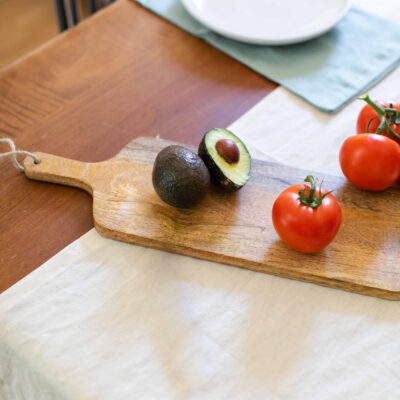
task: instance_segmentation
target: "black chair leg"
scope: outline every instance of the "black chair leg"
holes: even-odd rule
[[[63,0],[54,0],[57,16],[59,27],[60,33],[68,28],[68,26],[65,9],[64,5]]]
[[[68,23],[65,6],[64,5],[64,0],[54,0],[57,16],[59,27],[61,32],[68,29]],[[74,26],[78,23],[78,16],[76,4],[76,0],[69,0],[69,7],[71,14],[71,21]],[[96,0],[87,0],[90,14],[96,13],[97,9]],[[115,0],[108,0],[109,4]]]
[[[91,14],[95,13],[97,8],[96,7],[96,1],[94,0],[89,0],[89,10]]]
[[[70,4],[71,15],[72,19],[72,24],[75,25],[78,23],[77,11],[76,6],[76,1],[74,0],[70,0],[69,4]]]

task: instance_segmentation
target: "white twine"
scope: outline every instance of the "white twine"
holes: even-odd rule
[[[13,140],[12,140],[8,138],[0,138],[0,143],[6,143],[10,146],[11,150],[11,151],[0,153],[0,159],[5,158],[11,157],[12,158],[15,165],[19,170],[24,171],[24,167],[19,163],[17,159],[17,155],[23,155],[32,157],[34,160],[35,164],[39,164],[41,161],[39,157],[33,153],[27,151],[21,150],[17,150]]]

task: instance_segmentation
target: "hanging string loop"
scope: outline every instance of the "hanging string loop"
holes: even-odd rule
[[[8,138],[0,138],[0,143],[7,143],[10,147],[11,150],[7,152],[1,153],[0,154],[0,160],[4,158],[12,158],[14,164],[20,171],[24,171],[24,167],[18,161],[17,156],[19,155],[23,155],[28,156],[33,158],[35,164],[39,164],[41,161],[39,157],[33,153],[23,150],[17,150],[15,144],[12,139]]]

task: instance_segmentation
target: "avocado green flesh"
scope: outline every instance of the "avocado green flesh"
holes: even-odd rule
[[[233,134],[229,131],[224,129],[213,129],[207,133],[205,140],[205,144],[208,152],[220,169],[224,176],[238,186],[244,186],[248,180],[251,166],[251,160],[247,149],[241,141]],[[240,155],[239,162],[232,164],[228,163],[224,158],[220,156],[215,147],[217,142],[222,139],[230,139],[238,146]]]

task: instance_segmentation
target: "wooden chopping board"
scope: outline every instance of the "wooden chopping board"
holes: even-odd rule
[[[391,189],[378,193],[366,192],[353,187],[342,177],[313,174],[324,179],[324,187],[333,192],[343,210],[343,223],[335,240],[324,250],[315,254],[302,254],[288,248],[278,237],[272,225],[271,210],[274,201],[281,191],[293,184],[300,183],[311,172],[274,163],[253,160],[250,180],[246,186],[237,192],[229,194],[213,188],[203,201],[192,209],[176,209],[162,202],[153,189],[151,176],[154,159],[160,150],[173,142],[151,138],[137,138],[112,159],[98,163],[85,163],[42,153],[36,153],[43,161],[36,166],[28,156],[25,160],[25,174],[32,179],[74,186],[88,191],[93,197],[93,216],[96,229],[104,236],[132,243],[258,271],[393,300],[400,300],[400,223],[399,190]]]

